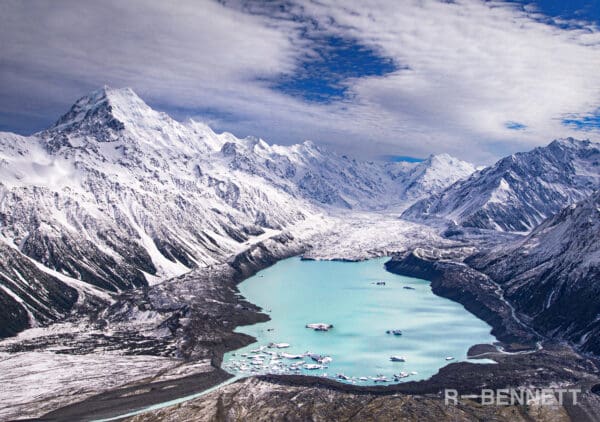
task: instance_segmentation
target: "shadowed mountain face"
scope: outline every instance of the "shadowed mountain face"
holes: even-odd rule
[[[0,132],[0,228],[1,262],[5,271],[0,282],[3,307],[0,314],[4,321],[16,321],[14,326],[0,336],[9,335],[33,323],[43,323],[61,317],[79,300],[94,298],[108,299],[107,294],[145,286],[182,274],[196,267],[207,267],[233,256],[249,244],[282,231],[289,231],[333,209],[380,209],[403,201],[410,180],[410,189],[418,191],[421,183],[427,186],[420,195],[414,193],[409,196],[416,199],[427,193],[436,192],[470,173],[472,166],[445,155],[443,161],[456,163],[456,172],[446,166],[442,177],[432,178],[429,170],[437,168],[438,159],[420,164],[362,162],[324,150],[309,142],[287,147],[272,145],[255,138],[239,139],[228,133],[217,134],[205,125],[193,121],[181,123],[151,109],[132,90],[104,88],[78,100],[51,128],[29,137]],[[32,276],[37,287],[28,284]]]
[[[63,283],[58,279],[38,269],[36,265],[17,251],[5,244],[0,244],[0,309],[0,337],[11,336],[33,324],[50,322],[65,315],[75,303],[78,297],[76,290]]]
[[[494,165],[473,174],[467,179],[458,182],[438,193],[417,202],[403,213],[403,217],[414,220],[442,220],[464,226],[486,229],[523,232],[531,230],[546,218],[551,216],[567,205],[582,200],[600,187],[600,145],[587,141],[580,141],[569,138],[555,141],[545,147],[537,148],[529,152],[514,154],[499,161]]]
[[[488,252],[471,258],[467,263],[489,275],[503,286],[505,297],[513,303],[518,311],[530,317],[534,327],[554,338],[569,340],[578,345],[585,351],[600,353],[600,192],[596,192],[587,199],[567,207],[535,228],[524,240],[510,246]]]

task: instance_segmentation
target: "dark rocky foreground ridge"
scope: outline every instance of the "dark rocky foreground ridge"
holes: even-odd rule
[[[27,259],[7,245],[0,244],[0,280],[2,280],[2,286],[7,286],[7,289],[0,288],[0,307],[2,311],[0,315],[0,338],[14,335],[30,325],[30,320],[34,318],[42,322],[53,321],[65,315],[77,301],[77,292],[57,279],[41,271]],[[35,296],[42,286],[46,287],[48,293],[45,297],[41,297],[33,304],[28,313],[27,308],[20,306],[12,293],[14,291],[24,290],[24,294]],[[30,282],[17,285],[9,274],[14,274],[15,271]],[[31,317],[35,312],[35,317]]]
[[[209,271],[197,271],[154,287],[123,293],[109,308],[79,316],[71,315],[72,320],[88,319],[87,329],[73,332],[45,335],[14,342],[0,348],[0,352],[17,353],[60,349],[59,353],[88,355],[116,351],[120,354],[161,356],[178,358],[182,366],[206,361],[210,365],[206,369],[183,376],[169,375],[168,377],[152,368],[147,369],[148,377],[79,401],[73,395],[72,404],[59,408],[42,417],[41,420],[75,421],[117,416],[142,407],[199,392],[227,380],[231,376],[219,368],[224,352],[245,346],[255,340],[251,337],[234,331],[237,326],[264,321],[269,318],[254,305],[247,302],[239,294],[236,287],[237,283],[279,260],[302,253],[307,247],[288,234],[280,234],[255,245],[224,264],[216,266]],[[146,316],[159,313],[162,323],[157,327],[153,321],[145,322]]]
[[[192,401],[166,409],[154,411],[127,419],[131,421],[217,421],[240,420],[267,421],[277,420],[300,421],[325,421],[336,420],[359,421],[447,421],[580,421],[597,421],[594,410],[598,405],[598,396],[588,391],[579,396],[579,406],[572,406],[569,402],[564,406],[483,406],[470,399],[460,400],[457,405],[446,405],[440,393],[407,393],[398,391],[378,392],[362,391],[306,377],[299,379],[265,378],[265,377],[241,380]]]
[[[81,314],[73,314],[68,318],[73,321],[86,320],[86,329],[65,333],[44,335],[12,342],[0,347],[0,351],[13,353],[44,350],[60,343],[63,353],[83,354],[114,349],[132,355],[146,355],[169,356],[188,361],[210,359],[215,367],[219,366],[224,352],[241,347],[253,341],[248,335],[233,332],[235,327],[267,320],[268,316],[239,295],[236,285],[241,281],[282,259],[298,255],[306,249],[305,245],[286,233],[271,237],[249,248],[227,262],[208,269],[198,270],[156,286],[124,292],[109,306],[90,309]],[[145,321],[148,315],[157,315],[156,320],[161,321],[157,327],[155,320]],[[104,329],[110,325],[110,332]]]

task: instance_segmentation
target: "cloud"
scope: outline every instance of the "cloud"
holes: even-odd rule
[[[111,1],[86,3],[78,1],[9,1],[0,3],[1,71],[3,97],[12,100],[3,102],[1,111],[6,112],[22,107],[31,111],[58,98],[62,104],[106,83],[115,86],[131,85],[142,96],[174,106],[187,107],[210,106],[206,100],[222,96],[251,97],[256,99],[257,89],[251,82],[256,78],[290,71],[295,64],[295,54],[282,22],[276,29],[270,28],[265,19],[240,13],[213,2],[175,1],[171,2]]]
[[[333,4],[318,7],[313,13],[330,17],[347,32],[364,42],[379,46],[388,55],[409,66],[411,70],[397,73],[384,78],[357,80],[354,90],[373,113],[386,113],[402,132],[404,126],[426,141],[445,143],[450,151],[458,154],[464,149],[504,153],[509,151],[491,151],[489,142],[513,144],[516,135],[523,148],[574,132],[560,123],[561,116],[570,113],[582,113],[596,109],[600,99],[600,75],[597,70],[600,64],[599,35],[595,27],[566,30],[542,23],[525,11],[502,3],[467,1],[450,3],[415,1],[403,3],[402,9],[383,1],[365,8],[360,3],[340,9]],[[528,128],[517,135],[505,125],[507,121],[517,121]]]
[[[110,1],[93,3],[74,1],[5,1],[0,4],[0,128],[41,129],[66,109],[76,98],[102,85],[130,86],[152,105],[180,118],[195,117],[236,135],[258,135],[272,142],[289,143],[311,139],[359,156],[372,157],[389,154],[423,157],[433,152],[446,152],[477,162],[488,162],[505,154],[543,144],[559,136],[581,135],[580,127],[563,123],[570,116],[585,116],[598,110],[600,101],[600,32],[591,24],[550,21],[534,9],[502,3],[465,0],[452,2],[422,1],[388,2],[332,1],[286,3],[265,8],[262,2],[225,3],[181,1],[168,2]],[[322,52],[314,40],[331,38],[350,41],[350,52],[357,45],[367,47],[370,53],[395,63],[396,71],[337,79],[334,83],[343,85],[334,101],[316,102],[278,88],[277,82],[301,73],[308,59]],[[597,126],[586,130],[585,137],[598,137]]]

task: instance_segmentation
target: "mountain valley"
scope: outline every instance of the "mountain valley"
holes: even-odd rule
[[[96,418],[119,416],[142,407],[182,397],[219,384],[229,377],[220,367],[223,354],[254,341],[234,328],[269,319],[268,313],[240,296],[236,284],[281,259],[301,255],[303,259],[356,261],[389,255],[388,271],[429,280],[434,293],[454,300],[491,325],[499,343],[469,354],[492,359],[498,365],[463,362],[451,363],[429,380],[365,390],[314,377],[264,376],[237,381],[192,402],[195,408],[239,418],[270,414],[273,401],[255,401],[253,395],[275,390],[281,398],[298,395],[311,406],[318,406],[320,393],[328,395],[321,410],[325,416],[337,400],[368,400],[373,412],[384,412],[388,397],[416,407],[414,411],[449,416],[441,406],[440,388],[454,386],[467,393],[485,385],[577,385],[586,388],[582,400],[591,419],[600,413],[599,400],[589,388],[600,383],[599,355],[600,202],[600,145],[589,141],[561,139],[529,152],[514,154],[482,169],[443,153],[417,163],[362,161],[330,151],[309,141],[293,146],[270,145],[257,137],[240,139],[229,133],[218,134],[195,120],[183,123],[150,108],[131,90],[105,87],[78,100],[52,127],[28,137],[0,132],[0,339],[1,419],[48,416],[45,420],[78,420],[88,408]],[[456,420],[511,417],[502,410],[483,410],[467,400]],[[40,369],[49,374],[33,392],[17,395]],[[160,410],[161,418],[194,419],[184,404],[173,415]],[[547,416],[520,409],[522,420],[550,420]],[[559,408],[566,419],[578,410]],[[117,381],[107,356],[119,367]],[[132,420],[153,420],[142,414]]]

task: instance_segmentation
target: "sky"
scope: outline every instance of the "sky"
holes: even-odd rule
[[[76,0],[1,0],[0,5],[0,130],[29,134],[48,127],[79,98],[104,85],[131,88],[151,106],[181,120],[202,120],[218,131],[228,131],[240,137],[252,135],[280,145],[309,140],[364,159],[410,159],[445,152],[477,164],[488,164],[505,155],[533,148],[560,137],[600,140],[600,0],[483,1],[479,0],[435,1],[431,0],[371,1],[346,0],[284,1],[189,1],[107,0],[89,3]]]

